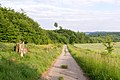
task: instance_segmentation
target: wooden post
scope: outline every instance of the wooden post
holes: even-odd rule
[[[16,52],[20,53],[20,56],[23,57],[25,53],[26,54],[28,52],[27,48],[24,47],[24,42],[19,42],[21,43],[17,43],[16,46]]]
[[[19,43],[17,43],[16,46],[16,51],[18,54],[19,50]]]

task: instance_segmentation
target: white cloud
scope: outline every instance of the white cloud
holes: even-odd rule
[[[100,2],[111,3],[115,3],[117,1],[115,0],[91,0],[91,2],[95,2],[99,3]]]
[[[64,28],[70,28],[76,30],[90,31],[93,30],[113,30],[112,28],[114,27],[114,31],[115,30],[120,30],[119,26],[120,24],[120,14],[119,7],[115,12],[113,9],[104,11],[106,10],[93,9],[93,7],[96,7],[95,4],[100,3],[110,4],[114,6],[119,4],[119,0],[48,0],[35,0],[19,0],[21,1],[15,0],[11,0],[7,1],[3,0],[1,2],[3,6],[11,7],[18,11],[20,10],[20,8],[24,9],[30,17],[37,21],[41,24],[41,26],[47,29],[52,29],[53,27],[53,23],[56,21],[60,24],[64,26],[66,27]],[[104,7],[106,7],[105,5]]]

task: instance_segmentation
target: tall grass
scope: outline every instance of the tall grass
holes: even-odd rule
[[[69,51],[70,51],[72,55],[78,63],[88,76],[89,76],[90,80],[120,80],[120,58],[119,56],[115,56],[109,55],[99,54],[95,52],[88,49],[83,49],[79,48],[69,45]]]
[[[84,49],[88,49],[98,52],[105,52],[106,50],[105,51],[106,47],[101,43],[94,43],[90,44],[92,43],[88,43],[86,44],[76,44],[73,46],[79,47]],[[120,42],[113,42],[113,47],[114,49],[112,53],[116,54],[120,54]]]
[[[62,48],[62,46],[60,45],[43,45],[27,44],[26,47],[28,48],[28,52],[22,59],[19,54],[14,51],[14,48],[15,44],[9,43],[0,43],[0,80],[38,80],[39,77],[40,79],[41,74],[49,68],[53,62],[61,52]]]

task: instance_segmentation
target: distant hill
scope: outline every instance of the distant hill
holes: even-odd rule
[[[108,35],[111,36],[114,42],[119,42],[120,40],[120,32],[87,32],[87,34],[91,37],[103,37]]]

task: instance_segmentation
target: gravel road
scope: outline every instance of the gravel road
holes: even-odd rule
[[[57,58],[59,59],[56,59],[55,63],[53,65],[49,70],[46,76],[43,77],[47,80],[59,80],[60,77],[63,77],[64,79],[65,80],[88,80],[88,79],[84,74],[82,70],[73,58],[69,52],[66,45],[64,45],[62,52],[62,54]],[[65,69],[61,68],[61,65],[67,66],[67,69]]]

